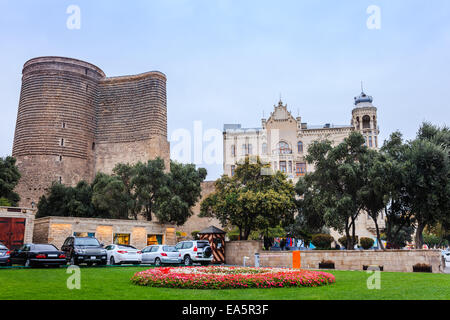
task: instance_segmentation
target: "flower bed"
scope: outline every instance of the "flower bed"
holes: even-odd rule
[[[246,288],[271,288],[294,287],[313,287],[330,284],[335,282],[335,277],[331,274],[323,272],[311,271],[294,269],[276,268],[224,267],[214,267],[172,267],[154,268],[136,273],[130,280],[135,284],[144,286],[159,287],[178,288],[201,289],[223,289]]]

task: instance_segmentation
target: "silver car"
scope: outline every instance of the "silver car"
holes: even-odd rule
[[[150,245],[152,246],[145,247],[142,251],[142,263],[145,264],[149,264],[149,263],[157,265],[166,264],[176,264],[181,263],[181,256],[177,249],[173,246],[163,245]]]

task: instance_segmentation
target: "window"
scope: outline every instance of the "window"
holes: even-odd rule
[[[304,176],[306,173],[306,163],[296,163],[296,175],[299,176]]]
[[[193,243],[191,242],[184,242],[183,245],[182,249],[189,249],[193,247]]]
[[[244,144],[242,146],[242,155],[246,155],[247,153],[247,146],[248,145]]]
[[[130,234],[128,234],[116,233],[115,235],[114,233],[114,238],[113,243],[116,244],[129,245],[130,241]]]
[[[288,172],[291,173],[292,173],[292,161],[289,161],[288,164]]]
[[[231,148],[231,155],[234,157],[236,155],[235,150],[236,152],[236,148],[235,145],[232,145]]]
[[[60,163],[62,160],[62,156],[60,154],[59,159]]]
[[[64,138],[61,138],[60,142],[60,146],[64,146]]]
[[[278,148],[279,154],[291,154],[292,152],[292,151],[289,146],[286,142],[281,142],[278,144]]]
[[[267,154],[267,143],[263,143],[262,146],[262,154]]]
[[[247,146],[248,150],[247,149],[247,154],[252,155],[252,144],[248,144]]]
[[[59,182],[59,184],[62,184],[62,178],[60,175],[58,180]]]
[[[303,153],[303,142],[301,141],[299,141],[297,145],[298,149],[298,153]]]
[[[273,167],[275,172],[276,171],[278,170],[277,162],[275,160],[274,165]]]
[[[374,137],[375,141],[375,147],[378,148],[378,145],[377,136]]]
[[[280,171],[284,173],[286,173],[287,170],[286,165],[286,161],[280,161]]]
[[[163,235],[153,235],[149,234],[148,236],[147,234],[147,245],[155,245],[162,244],[163,242]]]
[[[372,148],[373,146],[372,138],[370,135],[369,140],[369,147]]]
[[[362,118],[363,125],[363,129],[369,129],[371,128],[370,121],[371,123],[370,116],[367,115]]]
[[[64,122],[62,122],[62,127],[63,129],[66,128],[66,123]]]
[[[231,165],[231,176],[234,176],[235,172],[235,165]]]

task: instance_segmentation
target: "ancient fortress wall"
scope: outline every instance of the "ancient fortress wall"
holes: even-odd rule
[[[21,197],[20,205],[31,206],[32,202],[36,203],[53,181],[60,181],[67,185],[74,185],[81,180],[91,181],[97,171],[110,172],[116,163],[145,161],[159,156],[169,162],[169,144],[167,140],[167,122],[165,76],[159,72],[150,72],[135,76],[107,78],[102,70],[92,64],[75,59],[59,57],[39,57],[24,63],[22,85],[13,148],[13,156],[17,158],[17,163],[22,177],[16,189]]]

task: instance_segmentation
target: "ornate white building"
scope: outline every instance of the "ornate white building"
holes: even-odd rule
[[[283,171],[295,184],[299,177],[304,175],[308,172],[314,171],[314,166],[306,162],[305,158],[309,147],[314,141],[328,139],[336,145],[340,143],[353,131],[359,131],[365,137],[367,147],[378,150],[379,146],[378,136],[380,131],[377,122],[377,109],[372,103],[374,99],[363,92],[355,98],[350,125],[336,125],[328,124],[317,126],[303,122],[301,117],[294,118],[282,101],[274,106],[274,110],[268,119],[262,119],[262,128],[244,128],[239,124],[225,124],[223,133],[224,161],[224,173],[232,177],[237,164],[248,156],[259,156],[263,162],[271,164],[272,169]],[[356,221],[356,234],[361,237],[374,237],[375,233],[374,223],[366,214],[362,214]],[[381,215],[378,222],[380,227],[384,228],[384,220]],[[331,233],[336,240],[341,236],[333,229]]]
[[[377,125],[377,108],[372,105],[373,98],[363,92],[355,98],[350,125],[333,125],[328,123],[320,126],[312,125],[302,121],[301,117],[294,118],[285,105],[280,100],[268,119],[262,119],[262,128],[244,128],[239,124],[224,124],[224,136],[224,174],[232,176],[237,163],[247,156],[259,156],[262,160],[271,164],[272,169],[279,170],[285,173],[295,182],[308,171],[314,171],[313,166],[307,163],[305,159],[310,144],[317,140],[327,139],[338,145],[353,131],[360,131],[366,139],[366,145],[370,148],[377,149],[379,129]]]

